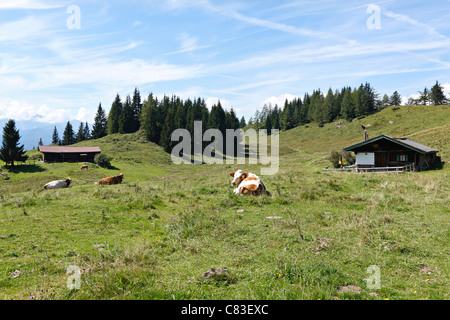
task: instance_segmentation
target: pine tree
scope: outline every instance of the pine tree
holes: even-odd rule
[[[427,105],[430,98],[430,93],[426,86],[422,92],[420,90],[419,93],[420,94],[419,101],[420,101],[422,105]]]
[[[225,112],[221,105],[220,101],[218,101],[218,104],[211,107],[211,111],[209,115],[207,127],[208,129],[212,128],[219,129],[222,134],[225,134],[226,126],[226,119]]]
[[[102,107],[100,102],[97,110],[96,117],[95,115],[91,136],[92,139],[97,139],[106,136],[107,132],[107,120],[105,112]]]
[[[112,104],[110,111],[108,115],[107,126],[107,134],[112,134],[119,133],[120,129],[120,123],[121,115],[123,107],[119,94],[117,94],[115,99],[113,103]]]
[[[291,106],[287,99],[285,101],[284,108],[282,112],[281,119],[281,126],[283,130],[287,130],[293,127],[293,116]]]
[[[84,132],[85,134],[84,128],[84,124],[85,123],[81,122],[76,136],[75,141],[77,143],[85,140],[85,137]]]
[[[131,98],[128,94],[123,104],[122,111],[120,115],[119,124],[119,133],[130,133],[134,132],[135,127],[134,120],[134,113]]]
[[[175,128],[186,128],[186,110],[184,105],[180,99],[179,98],[175,100],[174,110],[175,109],[176,110],[174,120]]]
[[[245,117],[243,116],[242,116],[240,121],[239,124],[239,128],[243,128],[246,127],[247,123],[246,125]]]
[[[331,88],[329,88],[328,92],[325,98],[323,103],[322,108],[321,120],[326,123],[330,122],[333,120],[333,116],[334,100],[334,94]]]
[[[399,106],[401,103],[401,98],[400,94],[396,91],[394,91],[394,92],[391,96],[389,100],[390,105],[393,106]]]
[[[354,118],[355,115],[352,100],[351,88],[347,88],[344,93],[341,104],[341,114],[345,119],[349,121]]]
[[[71,126],[70,121],[67,122],[63,135],[62,144],[63,145],[70,145],[75,143],[75,137],[72,125]]]
[[[90,140],[91,138],[90,128],[89,127],[88,122],[86,122],[84,126],[84,139],[86,140]]]
[[[130,127],[131,132],[135,132],[139,130],[140,126],[140,119],[141,117],[143,104],[141,102],[141,98],[139,90],[135,87],[132,100],[133,119],[132,123],[131,128]]]
[[[442,105],[446,103],[446,98],[443,89],[443,88],[436,80],[436,84],[431,88],[430,93],[430,98],[431,102],[435,105]]]
[[[363,114],[367,114],[373,112],[375,109],[375,101],[377,96],[378,96],[370,85],[370,84],[366,82],[364,86],[362,88],[363,92],[362,101],[363,106],[362,109]]]
[[[163,147],[166,152],[170,152],[172,148],[171,134],[175,128],[173,119],[175,111],[174,111],[172,106],[171,105],[167,111],[163,126],[162,125],[161,135],[159,143],[159,145]]]
[[[56,126],[55,126],[53,131],[52,140],[52,144],[55,145],[60,145],[61,143],[61,141],[60,141],[58,132]]]
[[[14,161],[25,161],[29,158],[25,153],[24,149],[24,145],[19,146],[20,135],[18,128],[16,131],[15,121],[11,119],[5,125],[3,129],[3,137],[2,146],[0,150],[0,159],[6,163],[6,166],[9,162],[13,168],[14,166]]]
[[[324,99],[324,97],[319,88],[318,90],[314,90],[311,99],[309,113],[309,118],[312,122],[313,121],[320,123],[323,123],[323,119],[322,112],[321,110],[323,105]]]
[[[236,115],[235,110],[231,107],[229,112],[226,112],[226,129],[233,129],[235,130],[239,128],[240,124],[239,120]]]
[[[158,100],[153,98],[153,94],[150,93],[147,100],[144,104],[142,109],[141,120],[141,128],[144,129],[147,140],[159,144],[161,135],[162,125],[163,121],[161,111],[158,104]]]
[[[41,137],[38,143],[38,146],[42,146],[43,144],[42,138]]]
[[[363,102],[364,96],[363,85],[361,84],[359,88],[354,90],[352,94],[352,101],[354,109],[355,115],[357,117],[362,115],[365,113],[365,109],[364,100]]]
[[[382,99],[381,102],[383,107],[387,106],[388,104],[389,106],[389,96],[386,94],[384,94]]]

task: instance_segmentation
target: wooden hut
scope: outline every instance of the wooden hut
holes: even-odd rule
[[[438,150],[432,148],[419,143],[407,138],[395,138],[385,135],[380,135],[375,137],[342,149],[345,151],[351,151],[355,153],[356,157],[356,166],[360,168],[395,167],[405,166],[410,165],[414,167],[414,170],[424,170],[430,167],[435,162],[440,161],[440,157],[437,156]]]
[[[57,146],[39,146],[38,150],[43,154],[43,161],[46,162],[94,162],[95,155],[101,153],[101,149],[97,146],[89,147],[79,147]]]

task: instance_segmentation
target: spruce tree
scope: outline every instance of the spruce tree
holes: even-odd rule
[[[84,140],[90,140],[91,138],[90,128],[89,127],[88,122],[86,122],[84,126],[84,133],[83,131],[84,136]]]
[[[132,99],[133,120],[131,126],[130,130],[131,132],[135,132],[139,130],[140,126],[140,119],[141,117],[143,104],[141,102],[141,98],[139,90],[135,87],[135,88]]]
[[[239,128],[243,128],[246,127],[247,123],[246,125],[245,117],[243,116],[242,116],[240,121],[239,124]]]
[[[430,93],[430,98],[431,102],[435,105],[441,105],[446,103],[446,99],[442,86],[436,80],[436,84],[431,88]]]
[[[24,145],[19,146],[19,142],[20,138],[19,131],[15,126],[15,121],[11,119],[5,125],[3,129],[3,135],[2,146],[0,150],[0,159],[6,163],[7,166],[9,162],[13,168],[14,166],[14,161],[25,161],[29,158],[25,153],[24,149]]]
[[[128,95],[125,100],[120,116],[119,125],[119,133],[132,133],[135,128],[134,121],[134,117],[133,108],[131,100],[131,97]]]
[[[325,98],[322,106],[321,115],[321,120],[326,123],[330,122],[333,120],[333,116],[334,100],[334,94],[331,88],[329,88],[328,92]]]
[[[430,98],[430,93],[426,86],[422,92],[420,90],[419,93],[420,94],[419,101],[420,101],[422,105],[427,105]]]
[[[173,111],[173,107],[171,105],[167,111],[163,126],[162,127],[161,136],[160,138],[159,145],[163,147],[166,152],[170,152],[172,148],[171,134],[175,128],[174,129],[174,124],[173,119],[175,111]]]
[[[85,123],[81,122],[76,136],[75,141],[77,143],[85,140],[85,137],[84,124]]]
[[[42,146],[43,144],[42,138],[41,137],[38,143],[38,146]]]
[[[390,105],[393,106],[399,106],[401,103],[401,98],[400,94],[396,91],[394,91],[394,92],[391,96],[389,100]]]
[[[107,134],[112,134],[119,133],[120,129],[120,123],[123,106],[120,97],[118,93],[117,93],[116,97],[113,103],[112,103],[110,111],[108,115],[107,126]]]
[[[349,121],[354,118],[355,114],[354,113],[354,109],[352,101],[351,89],[349,87],[344,93],[341,104],[341,114],[345,119]]]
[[[95,115],[91,136],[92,139],[97,139],[107,135],[106,129],[107,121],[107,120],[105,112],[102,107],[100,102],[97,110],[96,117]]]
[[[55,126],[53,131],[52,138],[52,144],[55,145],[60,145],[61,143],[61,141],[60,141],[58,132],[56,126]]]
[[[161,130],[161,124],[162,124],[160,111],[158,107],[158,103],[157,99],[154,99],[152,93],[150,93],[147,100],[144,104],[142,108],[141,121],[141,128],[144,129],[146,137],[149,141],[159,144],[160,140]]]
[[[72,125],[71,124],[69,120],[67,123],[63,134],[62,145],[70,145],[75,143],[75,137]]]

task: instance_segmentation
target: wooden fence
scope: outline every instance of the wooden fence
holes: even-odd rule
[[[355,166],[352,166],[340,168],[323,168],[323,171],[346,171],[360,173],[374,173],[395,172],[399,173],[408,171],[415,171],[414,164],[409,164],[404,166],[386,167],[379,167],[363,168],[359,168]]]

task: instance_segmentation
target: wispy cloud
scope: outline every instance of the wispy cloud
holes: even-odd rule
[[[445,40],[448,40],[449,38],[445,36],[438,32],[435,28],[428,25],[424,23],[414,19],[406,15],[402,14],[395,13],[388,10],[382,10],[381,12],[386,16],[390,18],[392,18],[401,23],[406,23],[419,28],[426,31],[429,35],[438,37]]]
[[[3,9],[49,9],[61,7],[62,7],[63,5],[60,0],[58,3],[54,1],[52,2],[37,0],[0,0],[0,10]]]
[[[184,33],[181,33],[177,39],[180,43],[180,46],[178,50],[170,52],[167,55],[177,54],[190,52],[211,47],[211,45],[199,45],[198,42],[198,38],[196,37],[183,32]]]
[[[22,19],[9,22],[5,22],[0,25],[0,42],[16,42],[16,43],[30,40],[34,40],[38,38],[47,37],[50,35],[49,28],[49,23],[47,19],[40,17],[29,16]]]

